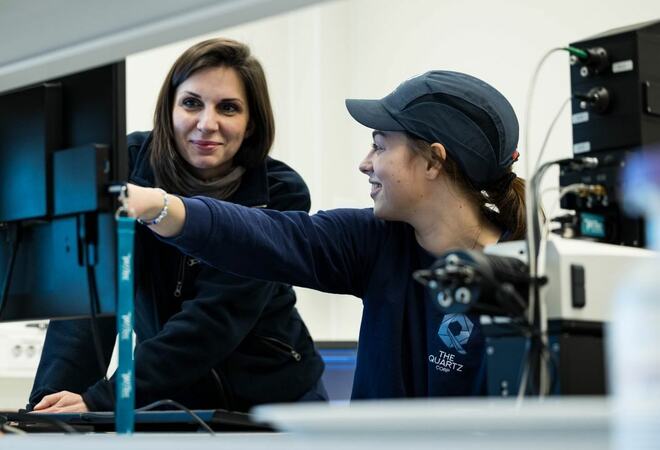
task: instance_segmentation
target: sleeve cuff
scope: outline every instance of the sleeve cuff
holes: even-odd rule
[[[104,380],[100,380],[92,386],[85,392],[81,396],[89,411],[114,411],[114,391],[113,387],[114,383],[111,379],[110,381]]]
[[[168,238],[160,237],[161,240],[177,247],[184,248],[190,253],[195,253],[203,248],[212,227],[213,219],[211,210],[201,197],[196,197],[190,198],[180,197],[184,205],[186,213],[184,224],[182,230],[178,235]]]

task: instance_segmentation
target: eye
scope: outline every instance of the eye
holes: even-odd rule
[[[383,147],[374,142],[371,146],[371,151],[374,152],[378,153],[386,149]]]
[[[233,102],[224,102],[219,105],[219,110],[224,113],[227,114],[234,114],[238,113],[242,110],[241,109],[239,105]]]
[[[181,104],[184,107],[190,109],[198,108],[202,106],[202,102],[198,99],[193,97],[186,97],[182,99]]]

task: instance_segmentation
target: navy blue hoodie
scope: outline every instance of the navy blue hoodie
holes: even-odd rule
[[[484,368],[485,364],[484,342],[478,317],[471,315],[444,315],[434,307],[423,287],[410,276],[417,269],[429,267],[435,259],[416,242],[413,228],[405,223],[384,221],[375,218],[371,209],[338,209],[310,215],[303,212],[283,212],[251,209],[203,197],[184,199],[186,218],[183,230],[178,236],[163,240],[215,267],[238,274],[267,280],[278,281],[332,293],[351,294],[362,299],[364,307],[359,338],[358,359],[352,398],[381,398],[479,395],[485,392]]]
[[[138,407],[165,398],[173,399],[191,408],[225,408],[245,412],[256,404],[297,400],[315,386],[323,371],[323,363],[304,324],[295,309],[295,294],[289,285],[250,279],[222,272],[185,255],[158,240],[146,227],[138,226],[136,234],[136,293],[135,304],[137,344],[135,351],[136,379],[136,403]],[[89,320],[51,321],[28,407],[32,406],[45,395],[63,390],[81,393],[89,410],[113,410],[114,382],[101,379],[96,362]],[[269,157],[263,165],[246,171],[239,187],[230,200],[247,206],[267,206],[275,209],[309,211],[309,192],[301,177],[286,165]],[[128,138],[131,171],[130,182],[153,187],[154,181],[149,162],[149,133],[133,133]],[[114,318],[99,318],[106,360],[111,355],[115,335]]]

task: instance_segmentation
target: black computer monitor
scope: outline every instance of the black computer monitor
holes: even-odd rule
[[[125,65],[121,61],[0,94],[0,321],[77,317],[90,315],[90,283],[94,283],[96,314],[112,314],[115,308],[117,271],[114,216],[115,201],[107,192],[107,185],[113,180],[125,180],[127,175],[125,108]]]

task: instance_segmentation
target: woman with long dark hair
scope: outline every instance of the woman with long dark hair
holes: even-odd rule
[[[136,277],[136,406],[170,398],[190,408],[223,408],[245,412],[255,404],[326,399],[326,394],[320,379],[324,367],[306,327],[295,309],[295,294],[289,285],[254,280],[222,272],[161,242],[143,225],[137,229],[135,257]],[[307,212],[310,206],[309,192],[302,178],[286,164],[267,157],[274,137],[274,121],[265,77],[261,66],[245,45],[229,39],[211,39],[192,46],[178,58],[164,81],[156,106],[153,131],[129,134],[130,183],[156,190],[162,202],[168,192],[184,196],[202,195],[248,207]],[[113,409],[114,381],[105,379],[96,364],[89,320],[51,322],[29,403],[39,412],[66,412]],[[115,334],[114,319],[99,319],[105,361],[109,359]],[[141,222],[149,227],[161,222],[163,213]]]

